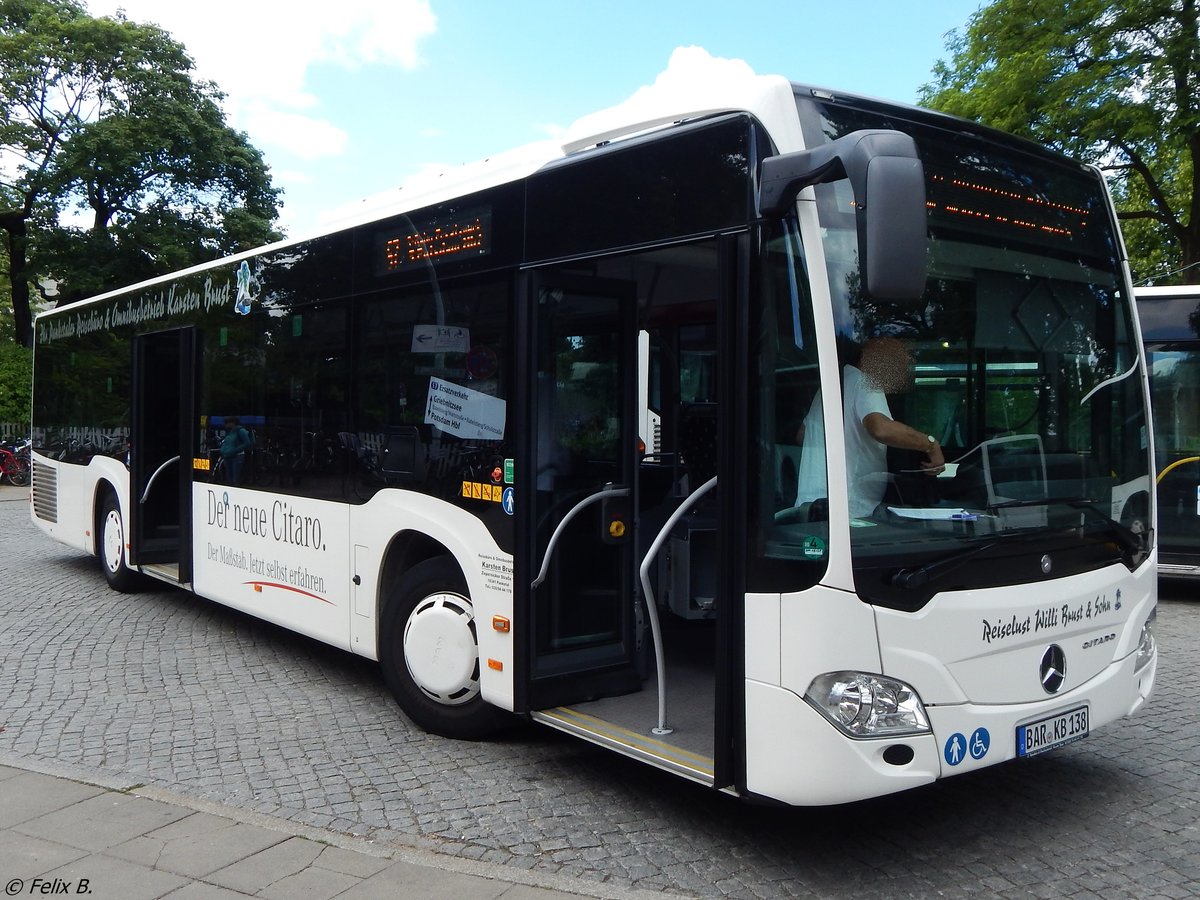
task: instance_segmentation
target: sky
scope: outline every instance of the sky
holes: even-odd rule
[[[206,0],[201,4],[164,0],[86,0],[93,16],[112,15],[120,8],[131,21],[156,23],[186,47],[200,77],[210,79],[224,92],[227,121],[263,152],[275,185],[283,190],[279,227],[292,238],[314,233],[351,214],[356,206],[426,172],[463,165],[531,143],[557,137],[583,115],[618,104],[666,72],[686,78],[691,68],[738,60],[760,74],[903,102],[914,102],[938,60],[949,58],[946,41],[987,0],[854,0],[834,4],[812,0],[604,0],[505,0],[335,0],[318,4],[276,0]]]

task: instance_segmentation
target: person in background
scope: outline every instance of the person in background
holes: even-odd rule
[[[253,446],[254,440],[249,430],[242,426],[238,417],[234,416],[228,416],[225,421],[226,432],[220,446],[220,452],[226,476],[225,480],[227,484],[236,485],[240,483],[246,452]]]

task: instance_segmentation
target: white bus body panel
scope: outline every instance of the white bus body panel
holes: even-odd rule
[[[94,502],[100,481],[108,482],[115,491],[121,511],[123,522],[128,523],[129,473],[123,464],[112,458],[97,456],[86,466],[62,463],[35,453],[31,459],[39,466],[54,471],[57,522],[50,522],[38,517],[31,508],[31,520],[44,532],[56,540],[75,549],[91,554],[96,553],[95,515]]]
[[[936,595],[918,614],[869,607],[853,594],[819,586],[801,595],[749,594],[746,605],[746,790],[796,805],[838,804],[893,793],[1017,757],[1016,734],[1019,725],[1080,706],[1088,706],[1090,731],[1138,711],[1154,691],[1157,657],[1138,671],[1134,669],[1142,626],[1156,604],[1156,567],[1153,557],[1132,573],[1118,565],[1061,581],[1048,580],[1037,591],[1026,585]],[[878,672],[910,683],[924,702],[933,734],[854,740],[838,730],[802,698],[814,676],[838,670]],[[1066,683],[1052,696],[1041,687],[1039,666],[1048,645],[1057,644],[1067,653]],[[964,740],[982,728],[988,731],[991,743],[981,756],[949,753],[956,734]],[[886,762],[884,752],[898,744],[912,750],[911,762]],[[771,644],[773,621],[779,623],[777,646]]]
[[[343,649],[349,649],[349,511],[344,504],[215,484],[193,483],[193,588],[198,594]]]
[[[856,595],[819,585],[802,594],[747,594],[745,608],[745,675],[747,680],[788,687],[801,695],[816,675],[837,670],[880,671],[881,661],[874,641],[875,625],[871,608],[860,601]]]
[[[1058,703],[1042,687],[1039,668],[1044,653],[1052,643],[1061,646],[1066,656],[1066,678],[1059,697],[1089,682],[1114,663],[1134,653],[1156,596],[1155,567],[1147,563],[1131,574],[1124,566],[1115,564],[1098,571],[1038,583],[935,595],[920,613],[876,609],[884,673],[913,685],[927,706],[967,703],[981,704]]]
[[[746,682],[746,790],[793,805],[832,805],[891,793],[930,783],[940,775],[939,753],[935,738],[929,734],[897,740],[851,740],[837,730],[797,694],[788,689],[752,681]],[[915,750],[914,760],[902,767],[886,764],[882,755],[891,745],[903,743]]]
[[[200,595],[332,645],[378,660],[377,634],[382,586],[379,577],[392,537],[406,531],[416,531],[446,546],[463,570],[473,605],[480,650],[481,692],[487,701],[511,711],[513,704],[511,631],[502,633],[491,627],[495,615],[512,620],[512,558],[501,551],[478,517],[446,502],[411,491],[382,490],[362,507],[212,484],[193,484],[193,589]]]
[[[392,537],[406,531],[417,532],[443,544],[455,558],[466,579],[474,614],[479,651],[481,696],[490,703],[511,712],[514,700],[513,603],[513,557],[499,548],[486,526],[470,511],[422,493],[399,490],[380,490],[365,505],[350,507],[352,543],[359,547],[359,566],[353,572],[361,577],[353,622],[353,652],[378,660],[377,615],[385,600],[378,579]],[[506,631],[493,627],[497,618],[511,623]],[[367,619],[367,604],[372,608]]]

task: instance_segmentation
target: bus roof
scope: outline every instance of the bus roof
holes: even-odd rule
[[[652,85],[640,89],[620,104],[580,117],[558,139],[535,142],[467,164],[417,173],[392,190],[364,199],[321,229],[108,291],[61,309],[74,309],[232,263],[303,242],[526,178],[547,166],[617,142],[704,117],[731,112],[746,112],[758,119],[778,145],[797,149],[804,144],[794,109],[797,94],[873,110],[977,134],[1063,161],[1067,159],[1031,142],[971,122],[918,107],[791,82],[780,76],[758,75],[745,66],[725,66],[718,60],[710,73],[700,78],[661,78]],[[55,315],[58,308],[42,312],[38,317]]]

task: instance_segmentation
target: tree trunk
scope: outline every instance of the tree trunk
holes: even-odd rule
[[[28,347],[33,347],[33,336],[32,317],[28,276],[27,243],[27,222],[19,211],[0,215],[0,228],[6,232],[10,266],[10,283],[14,320],[16,342]]]
[[[1200,171],[1196,170],[1200,162],[1200,129],[1189,137],[1188,150],[1192,164],[1191,197],[1187,209],[1188,217],[1181,241],[1181,262],[1183,283],[1190,284],[1200,283]]]

